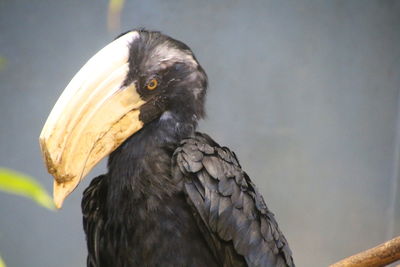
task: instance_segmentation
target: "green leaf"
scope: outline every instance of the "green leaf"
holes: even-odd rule
[[[0,257],[0,267],[6,267],[6,265],[1,256]]]
[[[109,31],[114,31],[119,30],[120,26],[120,22],[121,12],[125,3],[125,0],[109,0],[108,15],[108,23],[107,23]]]
[[[109,0],[109,9],[110,9],[115,12],[116,11],[120,12],[122,9],[124,5],[125,0]]]
[[[0,56],[0,71],[1,71],[5,68],[7,61],[5,58]],[[1,264],[0,266],[1,267]]]
[[[23,196],[31,199],[40,205],[51,210],[55,210],[54,204],[51,198],[43,187],[37,182],[32,178],[24,174],[8,169],[4,168],[0,168],[0,190],[10,193]]]

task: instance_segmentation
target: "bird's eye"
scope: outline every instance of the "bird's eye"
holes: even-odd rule
[[[154,90],[156,89],[158,85],[158,80],[154,78],[152,79],[147,83],[146,88],[149,90]]]

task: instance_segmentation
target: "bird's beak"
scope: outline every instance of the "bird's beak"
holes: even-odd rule
[[[136,36],[138,32],[130,32],[117,39],[101,50],[86,63],[70,82],[53,108],[44,126],[40,136],[40,144],[44,159],[49,172],[54,176],[54,200],[56,207],[60,208],[65,198],[76,188],[79,183],[98,162],[113,151],[130,136],[142,128],[143,122],[139,120],[140,107],[145,103],[140,97],[136,90],[135,85],[122,86],[128,72],[129,44]]]

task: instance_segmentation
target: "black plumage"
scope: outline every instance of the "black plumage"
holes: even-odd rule
[[[146,266],[294,266],[288,243],[278,227],[273,215],[267,208],[262,197],[240,165],[234,153],[225,147],[221,147],[206,135],[195,132],[198,120],[204,116],[204,101],[207,85],[207,76],[188,47],[182,43],[160,33],[140,30],[138,39],[132,42],[130,48],[129,69],[125,84],[136,82],[139,93],[147,102],[141,109],[141,119],[145,124],[143,128],[127,140],[110,155],[107,174],[95,178],[86,190],[82,201],[83,223],[87,239],[88,254],[87,265],[91,267],[115,266],[119,267]],[[147,82],[155,77],[159,82],[158,90],[150,91],[145,89]]]

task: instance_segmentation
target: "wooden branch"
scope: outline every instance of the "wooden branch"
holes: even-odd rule
[[[329,266],[332,267],[379,267],[387,265],[396,261],[400,259],[400,236],[399,236],[375,247],[351,256]]]

